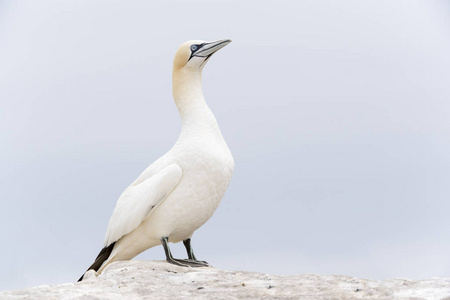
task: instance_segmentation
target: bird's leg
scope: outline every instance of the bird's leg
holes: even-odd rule
[[[186,267],[189,265],[181,263],[174,259],[171,253],[170,249],[168,245],[168,237],[163,237],[160,239],[165,252],[167,262],[176,265]]]
[[[191,260],[175,259],[172,255],[170,249],[168,245],[168,237],[163,237],[160,239],[164,249],[166,256],[166,260],[167,262],[178,266],[187,267],[198,267],[205,266],[203,263]]]
[[[201,264],[205,266],[209,266],[209,264],[205,261],[201,261],[197,260],[194,254],[193,249],[191,245],[191,239],[189,238],[185,240],[184,239],[183,243],[186,249],[188,256],[188,260],[193,261],[194,261]]]
[[[188,256],[189,259],[192,260],[197,260],[194,254],[193,250],[191,246],[191,239],[189,238],[185,240],[184,239],[183,243],[186,249]]]

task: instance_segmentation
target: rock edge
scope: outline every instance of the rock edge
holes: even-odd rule
[[[40,286],[21,290],[0,292],[0,299],[57,299],[70,300],[81,299],[85,300],[120,299],[309,299],[445,299],[450,300],[450,277],[420,280],[395,279],[383,281],[369,280],[346,276],[336,275],[320,275],[310,274],[287,276],[281,276],[243,271],[229,271],[210,268],[185,268],[176,266],[160,261],[128,261],[113,263],[100,275],[90,274],[80,283],[69,283],[51,286]]]

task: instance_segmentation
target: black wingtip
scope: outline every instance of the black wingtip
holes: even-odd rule
[[[86,272],[90,270],[98,271],[101,266],[109,257],[114,247],[115,243],[114,241],[113,243],[108,246],[103,248],[98,255],[94,262],[87,270],[79,279],[77,282],[78,282],[82,281]]]

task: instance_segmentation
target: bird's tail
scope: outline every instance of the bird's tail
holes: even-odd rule
[[[113,243],[108,246],[103,248],[98,255],[94,262],[80,278],[77,282],[82,281],[83,278],[86,272],[92,269],[93,270],[98,271],[101,266],[109,257],[114,247],[115,243],[114,241]]]

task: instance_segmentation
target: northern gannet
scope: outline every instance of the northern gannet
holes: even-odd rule
[[[233,157],[222,135],[214,115],[206,104],[202,90],[202,70],[209,58],[217,51],[231,42],[231,40],[221,40],[209,42],[195,40],[183,43],[176,52],[173,64],[173,97],[180,114],[182,122],[181,134],[171,150],[148,167],[120,196],[110,219],[104,242],[104,247],[88,270],[92,269],[100,273],[109,264],[115,261],[128,260],[150,248],[161,244],[164,248],[167,262],[181,266],[209,266],[206,262],[197,260],[191,246],[191,238],[194,232],[209,219],[217,208],[229,184],[234,167]],[[189,259],[176,259],[172,257],[168,243],[175,243],[183,241]]]

